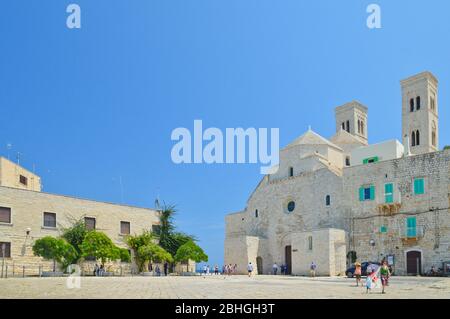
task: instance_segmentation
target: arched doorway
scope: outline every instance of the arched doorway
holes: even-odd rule
[[[257,266],[257,270],[258,274],[263,274],[263,262],[262,257],[257,257],[256,260]]]
[[[410,275],[420,275],[422,272],[421,266],[422,262],[421,257],[422,252],[414,250],[412,251],[408,251],[406,254],[406,266],[407,274]]]
[[[292,248],[289,244],[289,246],[285,246],[285,255],[286,273],[284,274],[289,275],[292,273]]]

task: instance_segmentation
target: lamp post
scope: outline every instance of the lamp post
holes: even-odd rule
[[[2,243],[2,265],[1,278],[3,278],[4,272],[5,257],[6,243]]]

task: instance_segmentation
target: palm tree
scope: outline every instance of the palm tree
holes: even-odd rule
[[[197,239],[195,237],[181,232],[176,231],[176,228],[174,224],[174,217],[176,214],[177,210],[175,205],[166,205],[165,202],[160,210],[159,218],[160,222],[159,227],[156,228],[154,232],[159,241],[159,245],[163,248],[174,257],[179,247],[191,240],[194,241]],[[173,263],[171,266],[173,267]]]

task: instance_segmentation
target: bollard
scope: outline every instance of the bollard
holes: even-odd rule
[[[123,268],[121,265],[120,270],[120,275],[122,278],[123,274]]]
[[[6,265],[6,269],[5,278],[8,278],[8,265]]]
[[[12,277],[16,276],[15,275],[15,265],[13,261],[12,269],[13,267],[12,272]]]
[[[24,279],[25,275],[25,266],[23,266],[22,276]]]
[[[39,271],[38,269],[39,273],[39,277],[42,277],[42,265],[39,265]]]

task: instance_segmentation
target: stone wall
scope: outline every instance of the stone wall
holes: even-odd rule
[[[35,240],[47,236],[59,236],[63,227],[69,227],[73,221],[85,217],[96,217],[96,230],[103,232],[110,237],[115,244],[126,249],[125,235],[120,234],[120,221],[130,222],[131,234],[139,234],[146,230],[151,230],[152,226],[160,223],[157,211],[129,206],[119,205],[39,192],[4,187],[0,187],[0,206],[11,208],[11,224],[0,223],[0,242],[11,242],[11,258],[7,258],[8,265],[14,263],[17,267],[24,265],[31,269],[38,268],[40,264],[47,268],[52,264],[40,258],[33,256],[32,247]],[[56,213],[57,228],[43,227],[43,212]],[[27,236],[27,229],[31,230]]]

